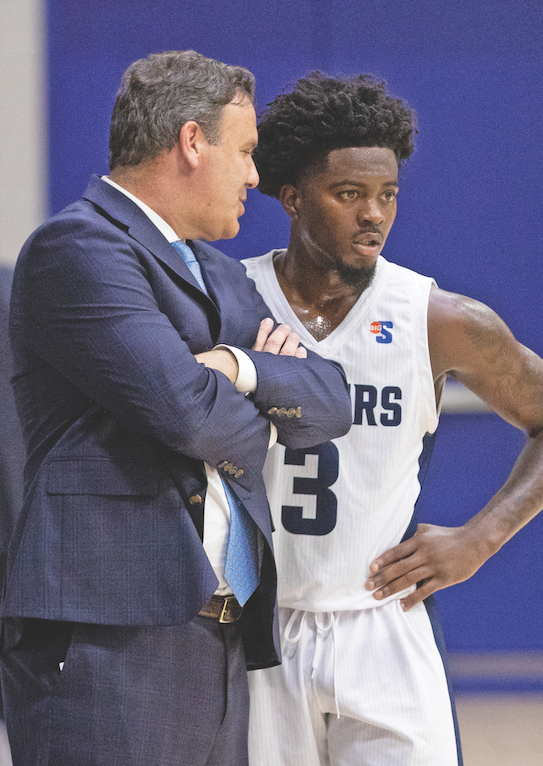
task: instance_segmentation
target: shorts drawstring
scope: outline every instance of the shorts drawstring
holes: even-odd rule
[[[298,642],[301,636],[301,632],[306,618],[306,613],[304,610],[300,623],[297,634],[294,636],[291,635],[294,624],[297,618],[302,612],[298,609],[294,609],[289,619],[285,628],[284,635],[285,640],[289,642],[296,643]]]
[[[322,640],[325,634],[331,630],[332,634],[333,648],[333,675],[334,697],[337,718],[340,719],[339,705],[336,684],[337,656],[336,639],[336,627],[338,619],[334,612],[324,612],[320,613],[314,613],[316,628],[316,642],[315,651],[312,663],[311,674],[312,680],[319,666],[322,654]],[[303,627],[306,621],[307,612],[298,609],[294,609],[288,621],[284,631],[284,635],[285,641],[292,644],[296,644],[300,639]],[[297,632],[293,633],[296,621],[300,614],[302,615]]]

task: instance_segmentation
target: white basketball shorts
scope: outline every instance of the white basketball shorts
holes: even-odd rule
[[[282,608],[280,614],[283,656],[283,666],[249,672],[251,699],[249,745],[250,766],[459,766],[452,706],[441,656],[437,647],[428,615],[422,603],[403,613],[398,599],[379,607],[358,611],[315,613]]]

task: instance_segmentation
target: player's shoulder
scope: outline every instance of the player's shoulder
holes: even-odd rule
[[[433,285],[430,295],[428,313],[429,326],[442,327],[455,332],[463,327],[474,332],[476,328],[483,332],[489,332],[497,330],[501,330],[506,326],[495,311],[485,304],[468,296],[447,291]]]
[[[403,284],[410,283],[435,283],[435,280],[431,277],[420,273],[408,267],[387,260],[380,255],[379,262],[380,269],[386,273],[386,277],[388,282],[396,281]]]
[[[284,249],[274,249],[262,255],[244,259],[241,262],[244,266],[249,277],[251,277],[267,270],[273,267],[273,258],[278,253],[284,252]]]

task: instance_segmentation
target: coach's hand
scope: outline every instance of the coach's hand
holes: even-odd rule
[[[272,318],[267,318],[261,321],[259,329],[253,350],[258,351],[262,351],[278,355],[294,356],[302,359],[307,358],[307,350],[302,346],[300,346],[300,338],[298,334],[291,332],[291,327],[283,323],[273,330],[274,324]]]
[[[465,580],[472,576],[489,557],[469,527],[444,527],[420,523],[414,536],[383,553],[370,564],[371,575],[366,584],[366,590],[375,590],[374,596],[378,601],[417,583],[420,587],[401,601],[402,609],[407,610],[436,591]]]

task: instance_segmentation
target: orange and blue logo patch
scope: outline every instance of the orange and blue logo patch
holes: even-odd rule
[[[383,344],[387,344],[392,342],[392,335],[391,331],[393,327],[393,321],[375,321],[370,324],[370,332],[376,336],[376,342]]]

